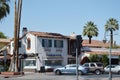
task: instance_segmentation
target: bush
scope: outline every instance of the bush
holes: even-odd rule
[[[100,59],[97,54],[90,54],[89,60],[91,61],[89,62],[99,62],[100,60]]]
[[[102,62],[104,67],[108,65],[109,63],[109,61],[107,55],[103,55],[100,57],[96,54],[91,54],[89,57],[90,62]]]
[[[109,61],[107,55],[102,55],[101,62],[103,63],[104,67],[108,65],[109,63]]]

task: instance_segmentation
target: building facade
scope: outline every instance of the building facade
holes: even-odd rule
[[[81,51],[82,51],[80,55],[79,56],[79,63],[82,64],[88,61],[89,56],[95,54],[96,54],[100,57],[103,55],[107,55],[109,59],[110,48],[109,50],[109,47],[110,43],[108,42],[105,43],[101,41],[96,40],[92,40],[91,43],[92,44],[89,44],[89,40],[87,40],[83,39]],[[69,54],[67,55],[69,55],[68,59],[68,63],[75,63],[76,61],[76,57],[74,56],[76,53],[76,41],[75,36],[77,35],[73,34],[70,36],[69,43],[70,45],[69,46],[70,50],[69,48]],[[114,64],[119,64],[120,49],[118,48],[114,49],[112,49],[111,52],[111,63]]]
[[[24,70],[35,70],[40,71],[42,65],[43,66],[63,66],[67,64],[67,60],[68,46],[68,38],[66,36],[56,33],[39,32],[30,31],[26,33],[25,33],[20,40],[19,51],[19,56],[21,55],[25,57],[18,60],[21,61],[18,63],[22,63],[19,65],[22,66]],[[11,45],[11,56],[13,53],[13,46],[14,44],[12,40]]]

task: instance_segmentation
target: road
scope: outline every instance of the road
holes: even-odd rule
[[[26,74],[22,76],[18,75],[20,76],[11,76],[8,78],[4,78],[4,77],[0,75],[0,80],[76,80],[76,75],[56,75],[53,73],[49,73],[51,72],[47,73],[24,73]],[[78,77],[79,79],[80,80],[109,80],[109,75],[107,74],[97,75],[93,74],[90,74],[86,75],[82,75]],[[113,75],[112,76],[112,80],[120,80],[120,75],[115,74]]]

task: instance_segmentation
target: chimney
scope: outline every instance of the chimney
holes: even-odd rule
[[[23,27],[22,32],[22,36],[26,34],[27,32],[27,28],[25,27]]]

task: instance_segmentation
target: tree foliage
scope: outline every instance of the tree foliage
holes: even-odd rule
[[[99,56],[96,54],[91,54],[89,57],[90,62],[102,62],[103,64],[103,66],[107,66],[109,63],[108,56],[107,55],[103,55]]]
[[[102,55],[101,61],[105,67],[106,66],[109,64],[108,56],[106,55]]]
[[[10,8],[8,2],[11,0],[0,0],[0,22],[1,20],[2,19],[7,16],[10,12]]]
[[[119,30],[119,25],[117,20],[113,18],[111,18],[106,22],[105,27],[105,31],[108,31],[106,32],[110,31],[111,43],[113,47],[113,31]]]
[[[95,26],[94,22],[91,21],[87,22],[87,23],[84,27],[83,32],[83,36],[88,36],[89,40],[90,45],[91,43],[91,38],[94,36],[98,36],[98,29],[96,25]]]
[[[0,32],[0,38],[8,38],[3,34],[5,33]]]
[[[90,62],[98,62],[99,60],[99,58],[97,54],[90,54],[89,58]]]

